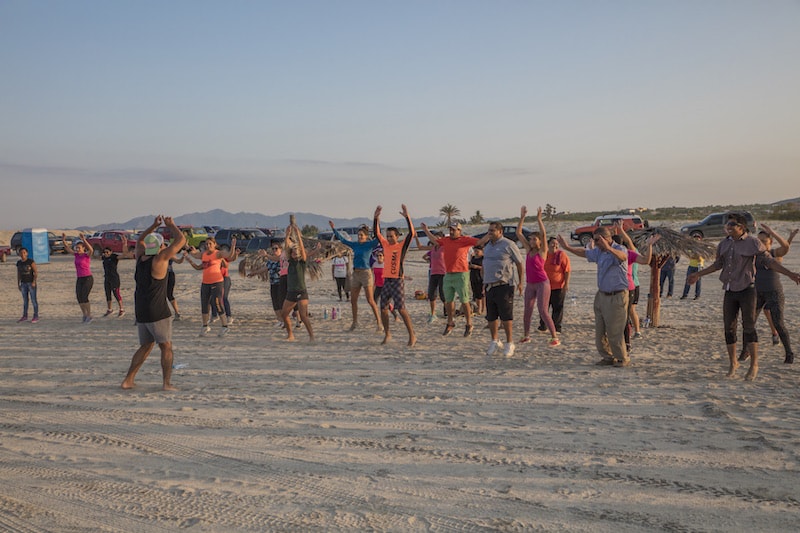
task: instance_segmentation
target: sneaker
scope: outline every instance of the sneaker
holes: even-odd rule
[[[772,343],[773,345],[777,345],[780,344],[780,340],[778,335],[773,335],[772,338]]]
[[[213,323],[217,321],[218,319],[218,317],[216,316],[212,316],[210,319],[210,323]]]
[[[28,318],[27,316],[23,316],[16,322],[21,323],[19,322],[24,322],[28,320]]]
[[[687,299],[687,295],[682,295],[680,298],[680,300],[684,300]]]
[[[452,332],[455,326],[455,324],[450,324],[448,323],[445,328],[442,334],[444,336],[449,336]]]
[[[232,325],[234,321],[234,318],[229,316],[228,318],[227,316],[227,323],[228,325]]]
[[[173,317],[175,321],[179,321],[181,320],[181,316],[180,314],[176,312]]]
[[[549,347],[556,347],[561,345],[560,341],[559,339],[554,337],[551,340],[548,344]]]
[[[275,328],[284,328],[285,326],[284,322],[280,321],[275,323]]]
[[[88,316],[87,318],[86,316],[85,323],[88,324],[89,324],[93,322],[93,318],[92,316]]]
[[[642,336],[641,332],[636,332],[633,337],[634,339],[638,339],[642,338]]]
[[[539,326],[536,331],[543,332],[547,331],[547,327],[545,326]]]
[[[487,353],[487,356],[491,356],[495,354],[499,349],[503,347],[503,343],[501,341],[497,340],[492,340],[490,343],[486,353]]]
[[[229,330],[229,328],[227,327],[222,327],[221,330],[218,335],[219,337],[223,337],[227,335]]]
[[[528,336],[526,336],[519,340],[519,343],[522,344],[530,343],[531,342],[531,338]]]
[[[36,316],[35,315],[31,321],[31,323],[37,323],[39,320],[40,319]]]
[[[738,358],[738,361],[741,362],[746,361],[750,356],[749,352],[748,352],[746,347],[743,347],[741,352]]]
[[[697,300],[701,297],[698,295],[694,297],[694,300]]]
[[[473,325],[467,325],[465,326],[464,337],[470,337],[472,334],[474,327]]]
[[[210,326],[206,325],[204,326],[202,326],[201,329],[199,336],[202,337],[206,336],[211,330]]]
[[[511,357],[514,355],[515,351],[515,347],[514,343],[509,343],[505,345],[504,352],[504,356],[507,357]]]
[[[118,318],[120,318],[124,316],[126,312],[125,311],[124,309],[120,309],[118,314]]]
[[[104,313],[103,317],[107,317],[113,313],[113,310],[109,309]]]
[[[428,317],[427,321],[428,323],[432,323],[437,320],[437,317],[434,315],[436,314],[432,314]]]

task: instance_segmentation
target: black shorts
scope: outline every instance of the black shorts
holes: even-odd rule
[[[640,287],[636,285],[635,289],[629,291],[629,307],[638,304],[640,293]]]
[[[304,300],[308,300],[309,298],[307,290],[298,291],[288,290],[286,296],[285,301],[293,302],[295,303]]]
[[[167,300],[171,302],[175,300],[174,293],[174,289],[176,281],[175,274],[173,271],[168,271],[167,278]]]
[[[499,319],[504,322],[513,320],[514,293],[515,287],[511,285],[502,285],[490,288],[486,292],[486,319],[491,322]]]

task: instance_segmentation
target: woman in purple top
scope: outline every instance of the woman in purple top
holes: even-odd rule
[[[92,322],[91,307],[89,297],[93,284],[93,277],[91,271],[91,258],[94,250],[84,234],[80,233],[79,237],[80,241],[71,246],[67,240],[65,234],[61,234],[67,253],[73,254],[77,277],[76,284],[76,296],[83,315],[82,321],[87,324]]]
[[[547,240],[546,233],[542,219],[542,210],[540,206],[537,211],[537,220],[539,227],[539,232],[535,232],[530,235],[529,240],[525,239],[522,229],[527,211],[526,206],[521,206],[520,216],[517,228],[517,237],[527,251],[526,262],[526,283],[524,297],[524,335],[519,343],[527,343],[531,340],[529,336],[534,303],[537,307],[541,318],[551,335],[550,347],[560,346],[560,341],[548,309],[551,289],[549,280],[543,264],[547,254],[547,249],[544,244]]]

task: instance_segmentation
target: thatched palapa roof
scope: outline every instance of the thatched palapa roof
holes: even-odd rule
[[[659,226],[635,231],[630,234],[636,248],[640,250],[646,249],[647,245],[647,241],[650,236],[655,234],[660,235],[660,239],[653,245],[653,256],[681,256],[698,255],[706,260],[714,259],[716,255],[716,246],[704,240],[698,240],[667,227]]]

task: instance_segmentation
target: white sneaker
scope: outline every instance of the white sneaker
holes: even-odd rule
[[[491,356],[495,354],[497,351],[503,347],[503,343],[501,341],[497,340],[492,340],[487,350],[487,356]]]
[[[202,326],[201,329],[199,336],[202,337],[206,336],[211,330],[210,326]]]
[[[218,319],[218,317],[216,316],[212,316],[210,319],[210,323],[213,323],[217,321]]]
[[[513,356],[515,351],[515,347],[514,343],[509,343],[505,345],[504,353],[505,357],[511,357]]]
[[[218,335],[219,337],[223,337],[227,335],[229,330],[229,328],[227,327],[222,327],[221,330]]]
[[[437,317],[434,315],[436,314],[431,314],[428,318],[427,322],[430,323],[432,323],[437,320]]]
[[[232,325],[234,321],[234,318],[232,317],[227,317],[227,323],[228,325]]]

